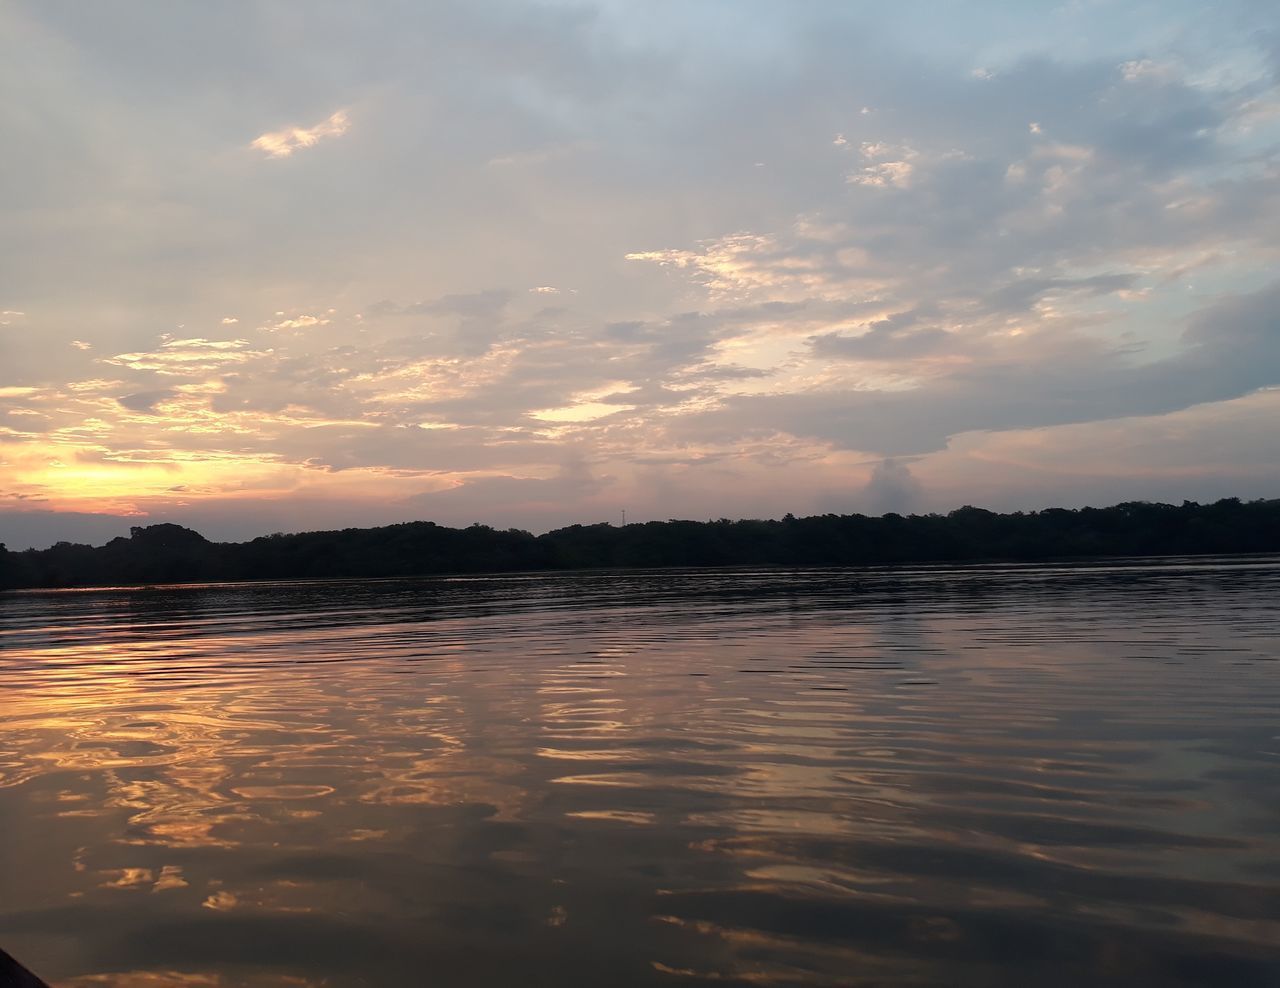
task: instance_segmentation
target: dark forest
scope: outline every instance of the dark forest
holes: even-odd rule
[[[1002,514],[967,506],[946,514],[865,516],[832,514],[776,520],[655,521],[618,527],[611,524],[575,525],[538,536],[517,529],[501,530],[478,524],[458,530],[423,521],[374,528],[271,535],[243,543],[212,543],[195,531],[170,523],[133,528],[131,534],[98,547],[61,542],[47,549],[10,552],[0,547],[0,588],[50,588],[190,582],[427,576],[440,574],[569,569],[757,565],[796,566],[849,566],[962,561],[1031,561],[1099,557],[1280,552],[1280,500],[1225,499],[1209,505],[1130,502],[1104,508],[1058,509]]]

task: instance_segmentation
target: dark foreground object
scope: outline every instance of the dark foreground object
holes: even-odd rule
[[[0,988],[48,988],[46,983],[26,969],[9,955],[0,949]]]
[[[826,515],[776,520],[660,521],[628,525],[576,525],[537,536],[517,529],[501,530],[478,524],[459,530],[419,521],[376,528],[268,536],[244,543],[212,543],[196,532],[171,523],[134,528],[130,538],[117,538],[101,548],[62,542],[48,549],[7,552],[0,545],[0,589],[309,579],[414,577],[441,574],[588,569],[747,566],[851,566],[960,561],[1033,561],[1095,557],[1228,554],[1280,552],[1280,499],[1245,502],[1233,498],[1206,505],[1188,501],[1179,506],[1132,501],[1106,508],[1060,509],[1002,514],[968,506],[943,515]]]

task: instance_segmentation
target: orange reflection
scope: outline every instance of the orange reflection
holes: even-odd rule
[[[305,984],[311,953],[344,936],[363,938],[365,962],[464,945],[484,960],[485,942],[589,951],[596,940],[658,972],[710,980],[821,984],[934,977],[929,951],[969,949],[972,926],[992,914],[1009,923],[1069,906],[1071,922],[1120,934],[1212,937],[1241,954],[1264,949],[1277,932],[1249,868],[1276,850],[1264,808],[1242,821],[1221,811],[1248,761],[1185,736],[1190,710],[1230,709],[1235,729],[1273,732],[1262,672],[1215,679],[1195,671],[1152,674],[1096,645],[1096,610],[1069,635],[1018,644],[1006,616],[974,613],[796,614],[789,574],[783,607],[739,614],[614,611],[577,607],[513,614],[473,581],[463,593],[467,616],[416,611],[423,585],[347,600],[356,590],[202,588],[176,604],[119,594],[63,596],[45,625],[6,634],[0,660],[0,802],[12,846],[25,848],[0,883],[14,914],[33,923],[74,905],[97,924],[134,974],[92,974],[65,984],[239,984],[209,964],[137,957],[154,929],[236,945],[261,926],[296,946],[290,975],[258,974],[273,958],[245,955],[256,984]],[[1148,686],[1142,711],[1118,706],[1097,683],[1100,655],[1117,666],[1110,677]],[[790,921],[801,904],[827,910],[828,939]],[[856,940],[859,921],[879,919],[883,951]],[[977,641],[988,642],[990,660],[955,658]],[[289,594],[319,593],[318,612],[308,614]],[[1234,632],[1199,617],[1206,638]],[[83,973],[94,959],[72,956],[66,973]],[[1128,612],[1113,633],[1137,635]]]

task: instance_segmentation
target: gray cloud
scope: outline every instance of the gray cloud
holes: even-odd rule
[[[883,514],[891,512],[902,514],[910,513],[920,502],[922,490],[921,484],[913,475],[908,465],[888,457],[876,465],[867,483],[864,494],[872,514]]]
[[[1260,388],[1280,384],[1280,282],[1249,295],[1225,300],[1195,315],[1183,336],[1187,349],[1173,357],[1142,364],[1120,349],[1107,349],[1085,339],[1049,351],[1033,350],[1029,360],[992,361],[963,370],[918,389],[898,391],[836,391],[740,398],[702,416],[702,424],[725,440],[773,428],[825,440],[850,449],[874,451],[895,456],[943,449],[949,437],[968,431],[1040,427],[1166,413],[1203,403],[1230,400]]]
[[[921,313],[916,310],[907,310],[871,323],[865,332],[855,336],[838,333],[820,334],[809,339],[815,356],[862,360],[905,360],[944,350],[953,339],[946,331],[930,326],[920,327]]]
[[[155,406],[159,403],[175,397],[177,392],[172,389],[158,389],[160,390],[142,392],[121,396],[117,400],[120,405],[128,410],[150,413],[156,412]]]

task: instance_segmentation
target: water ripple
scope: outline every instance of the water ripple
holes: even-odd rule
[[[859,570],[747,570],[523,575],[435,580],[137,588],[0,595],[0,944],[65,985],[673,984],[948,985],[1280,985],[1280,563],[1254,559]]]

